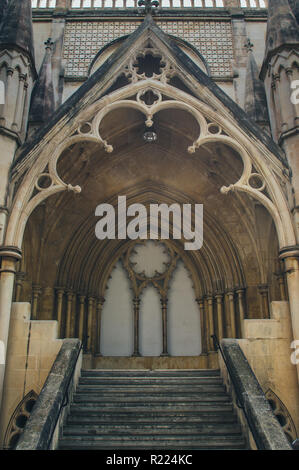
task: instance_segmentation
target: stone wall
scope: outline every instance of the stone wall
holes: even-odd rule
[[[240,345],[267,397],[272,399],[274,393],[282,403],[286,409],[284,411],[289,413],[296,428],[297,434],[299,434],[299,407],[298,382],[296,370],[296,366],[292,364],[290,358],[293,351],[290,346],[293,339],[291,327],[291,320],[289,310],[288,302],[284,301],[271,302],[271,319],[256,319],[244,321],[244,339],[239,340]]]
[[[4,391],[3,406],[1,414],[0,433],[0,447],[4,445],[5,434],[11,418],[16,408],[26,395],[33,390],[38,396],[42,388],[54,361],[61,347],[63,340],[57,338],[57,321],[30,321],[30,313],[31,307],[30,303],[13,303],[7,354],[7,364]]]

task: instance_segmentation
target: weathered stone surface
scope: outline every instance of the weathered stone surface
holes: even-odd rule
[[[284,48],[287,45],[294,45],[299,43],[299,30],[297,22],[287,0],[269,0],[268,17],[268,23],[266,41],[266,45],[265,60],[269,60],[270,55],[271,56],[282,47]]]
[[[236,340],[232,339],[223,339],[221,342],[222,349],[234,384],[236,393],[245,412],[253,435],[259,450],[291,450],[290,445],[267,400],[248,362]]]
[[[269,123],[267,103],[265,90],[263,82],[259,78],[259,71],[252,51],[248,51],[248,59],[246,73],[245,103],[244,109],[250,118],[257,123]]]
[[[3,22],[0,27],[0,46],[5,47],[10,46],[14,47],[16,46],[28,54],[28,55],[34,64],[33,28],[32,30],[31,13],[31,0],[11,0],[7,9]]]
[[[45,450],[49,448],[51,440],[64,399],[67,391],[67,387],[72,376],[77,359],[80,347],[80,341],[76,339],[65,339],[63,344],[37,401],[16,449],[17,450]]]

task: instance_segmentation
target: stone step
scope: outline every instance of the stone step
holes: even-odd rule
[[[122,369],[118,370],[112,369],[113,370],[105,369],[83,369],[81,373],[82,377],[144,377],[180,377],[184,376],[201,377],[220,377],[220,373],[219,369],[182,369],[178,370],[174,369],[165,369],[167,370],[159,369],[152,370],[148,369],[134,369],[136,370],[128,369],[130,370]]]
[[[141,412],[148,411],[152,413],[160,413],[164,411],[172,411],[178,413],[185,413],[187,412],[191,413],[213,411],[217,412],[232,411],[233,408],[231,403],[220,403],[212,402],[192,404],[188,403],[181,403],[178,405],[165,403],[165,404],[158,403],[154,405],[145,403],[136,405],[136,403],[129,404],[125,402],[120,404],[112,403],[85,403],[72,403],[71,408],[71,413],[82,412],[87,414],[89,412],[95,413],[108,412],[114,412],[119,413],[120,411],[125,412],[139,413]]]
[[[182,394],[215,393],[213,392],[225,393],[225,389],[224,385],[219,384],[213,385],[205,385],[183,386],[171,387],[168,385],[163,385],[159,384],[153,385],[148,385],[134,386],[130,385],[126,386],[122,386],[114,385],[108,388],[107,386],[103,385],[88,385],[82,384],[77,387],[76,393],[81,394],[81,393],[96,394],[108,393],[115,394],[153,394],[167,394],[171,395]]]
[[[185,436],[189,435],[193,436],[198,435],[230,435],[241,434],[241,430],[240,425],[236,423],[228,424],[195,423],[189,423],[177,424],[179,423],[159,424],[156,423],[148,424],[133,423],[133,424],[94,425],[90,424],[70,425],[65,426],[63,432],[64,436],[85,436],[112,435],[123,436],[146,435],[170,435]]]
[[[241,436],[210,436],[206,437],[202,436],[186,436],[186,438],[173,436],[174,437],[158,435],[156,440],[151,435],[147,438],[141,436],[128,439],[124,437],[116,438],[115,436],[93,437],[83,439],[81,436],[74,436],[60,439],[59,450],[76,450],[117,449],[135,450],[140,449],[160,450],[167,449],[175,450],[186,449],[190,450],[201,449],[228,449],[245,449],[245,439]]]
[[[112,404],[118,407],[126,406],[138,406],[141,404],[145,406],[169,405],[173,404],[180,405],[191,405],[195,406],[199,403],[207,402],[209,403],[214,402],[218,403],[229,402],[230,398],[226,395],[222,393],[209,393],[207,394],[203,393],[193,394],[192,396],[184,395],[179,395],[173,396],[162,394],[164,395],[149,395],[137,394],[133,396],[129,396],[126,394],[111,394],[107,393],[99,394],[78,394],[76,393],[73,398],[73,403],[83,403],[87,405],[97,403],[103,406],[105,405]]]
[[[237,423],[236,416],[230,411],[223,411],[195,412],[189,413],[187,412],[181,413],[169,411],[161,411],[158,413],[154,413],[149,411],[145,412],[139,412],[137,416],[135,412],[121,412],[117,411],[108,413],[106,411],[97,413],[92,411],[87,412],[85,409],[81,411],[73,411],[67,420],[67,424],[90,424],[105,425],[113,423],[115,425],[124,423],[137,425],[148,424],[172,424],[188,424],[195,423],[202,424],[215,423],[219,425],[227,423]]]
[[[182,378],[174,377],[142,377],[144,376],[138,378],[136,377],[81,377],[79,380],[79,385],[99,385],[108,387],[117,385],[120,386],[125,386],[132,385],[130,386],[157,385],[180,386],[192,386],[209,384],[221,384],[222,380],[218,378],[209,379],[198,377],[180,377]],[[209,381],[214,380],[211,382]]]
[[[99,449],[114,450],[120,449],[129,450],[147,449],[152,450],[226,449],[244,449],[246,444],[229,396],[226,392],[219,370],[83,370],[75,393],[72,400],[60,443],[59,448],[67,450],[95,450]]]

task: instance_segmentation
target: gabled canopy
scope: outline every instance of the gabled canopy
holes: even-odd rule
[[[235,121],[235,125],[247,135],[251,137],[274,155],[287,166],[283,152],[266,133],[261,130],[235,102],[214,83],[212,79],[199,68],[155,23],[151,16],[147,15],[144,21],[136,31],[132,34],[128,38],[84,84],[55,112],[48,124],[35,134],[32,140],[24,144],[14,165],[14,172],[23,173],[28,166],[29,160],[32,164],[31,151],[45,145],[47,134],[52,134],[55,126],[60,122],[70,122],[81,111],[105,95],[109,89],[106,84],[111,82],[111,76],[117,77],[136,49],[141,44],[150,36],[155,45],[166,48],[167,54],[175,65],[185,76],[189,76],[197,89],[192,90],[192,94],[203,100],[215,110],[223,115],[228,115]]]

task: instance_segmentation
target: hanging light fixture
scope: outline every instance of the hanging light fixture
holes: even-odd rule
[[[143,135],[143,138],[146,143],[154,143],[156,142],[158,137],[156,132],[155,131],[154,127],[149,128],[151,129],[146,129],[146,130]]]

